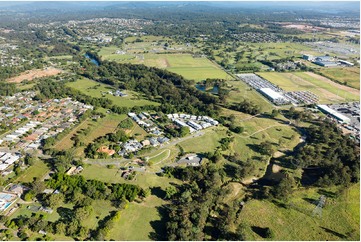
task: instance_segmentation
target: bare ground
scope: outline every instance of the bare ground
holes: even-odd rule
[[[43,69],[40,69],[30,70],[22,73],[18,76],[11,78],[6,81],[11,82],[19,83],[25,80],[31,81],[32,80],[36,78],[46,77],[49,76],[53,76],[63,72],[62,70],[51,67]]]

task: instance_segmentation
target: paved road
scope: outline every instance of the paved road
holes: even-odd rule
[[[117,158],[113,159],[86,159],[85,158],[84,163],[91,164],[104,165],[102,166],[111,165],[119,165],[124,163],[124,164],[132,162],[133,159],[120,158]],[[197,137],[203,136],[206,133],[202,131],[199,131],[191,135],[181,138],[174,139],[174,140],[169,143],[159,147],[159,149],[163,149],[168,148],[184,141]]]

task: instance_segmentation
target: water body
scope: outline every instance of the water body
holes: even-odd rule
[[[96,65],[99,66],[100,63],[96,60],[92,58],[87,54],[85,54],[85,57],[90,59],[91,62]]]
[[[195,86],[198,90],[202,91],[206,91],[206,89],[204,85],[200,84],[196,84]],[[218,86],[213,86],[212,90],[208,91],[209,92],[214,94],[218,94],[219,90]]]

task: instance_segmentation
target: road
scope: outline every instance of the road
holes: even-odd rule
[[[133,159],[120,158],[118,159],[86,159],[82,162],[89,164],[95,164],[104,166],[109,165],[119,165],[123,163],[128,163],[132,162]],[[175,139],[169,143],[159,147],[159,149],[163,149],[168,148],[184,141],[197,137],[203,136],[206,133],[202,131],[199,131],[191,135],[185,136],[187,137],[179,138]]]

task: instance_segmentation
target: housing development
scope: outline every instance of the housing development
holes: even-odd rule
[[[360,5],[359,1],[311,2],[137,2],[0,2],[0,241],[80,241],[91,240],[138,241],[159,240],[166,241],[241,240],[294,241],[360,241]]]

